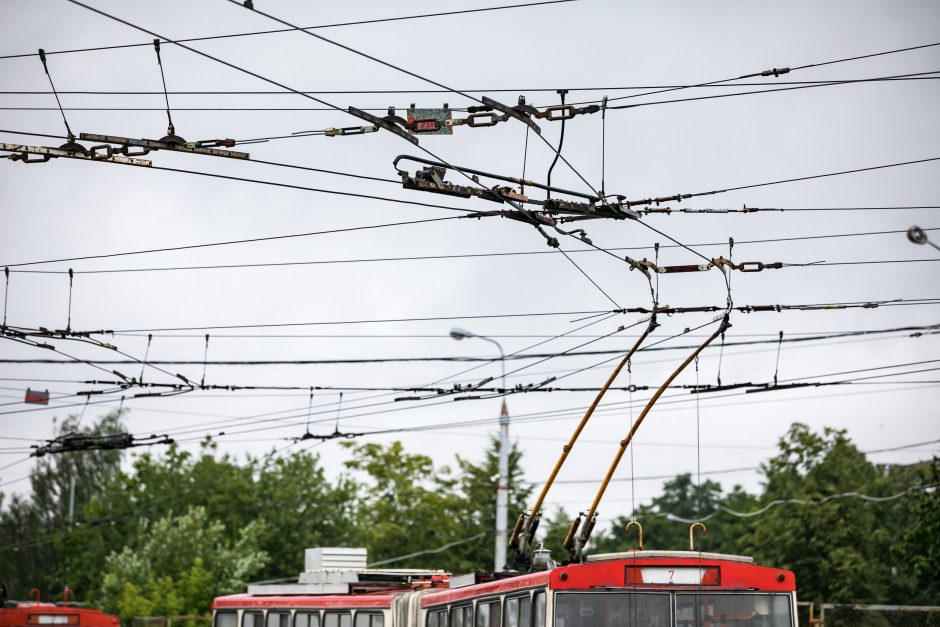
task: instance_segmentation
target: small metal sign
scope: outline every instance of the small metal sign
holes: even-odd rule
[[[33,404],[48,405],[49,401],[49,394],[48,390],[43,391],[33,390],[28,388],[26,392],[24,402],[28,404]]]
[[[453,127],[445,123],[452,118],[452,111],[446,106],[443,108],[416,108],[412,105],[407,112],[407,120],[411,129],[415,134],[430,135],[453,135]]]

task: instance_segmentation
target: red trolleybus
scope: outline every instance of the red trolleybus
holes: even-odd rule
[[[792,572],[756,565],[750,557],[683,551],[634,551],[588,556],[583,563],[548,567],[536,572],[452,577],[440,571],[345,569],[330,568],[308,569],[296,584],[250,585],[248,593],[217,598],[214,603],[214,627],[796,627],[795,577]]]
[[[32,589],[31,594],[36,600],[27,602],[19,601],[4,601],[0,606],[0,627],[35,627],[54,626],[77,627],[120,627],[120,622],[118,617],[106,614],[99,610],[82,607],[67,603],[67,595],[73,592],[66,587],[65,599],[62,604],[40,602],[38,589]]]

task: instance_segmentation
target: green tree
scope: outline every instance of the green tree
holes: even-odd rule
[[[710,480],[697,484],[690,473],[686,473],[664,483],[662,494],[653,498],[651,503],[637,507],[635,518],[643,527],[644,548],[664,550],[688,550],[690,522],[704,518],[708,533],[702,536],[696,535],[696,550],[730,553],[740,552],[744,544],[743,536],[749,529],[748,523],[723,512],[720,507],[728,507],[737,511],[749,509],[756,499],[737,486],[728,494],[723,494],[720,483]],[[605,533],[596,533],[592,546],[592,552],[617,552],[637,548],[637,535],[634,529],[627,538],[626,526],[632,517],[621,516],[616,518]]]
[[[771,509],[762,515],[752,534],[752,543],[757,557],[770,564],[795,571],[801,595],[807,600],[834,602],[872,602],[884,599],[883,585],[891,576],[889,563],[878,559],[876,547],[870,540],[877,530],[876,509],[858,498],[831,498],[818,505],[785,505]],[[762,466],[766,487],[761,500],[764,505],[791,499],[816,500],[851,491],[865,492],[874,486],[877,475],[876,469],[848,439],[844,431],[825,428],[822,433],[814,433],[805,425],[796,422],[780,442],[780,453]]]
[[[38,458],[30,475],[32,493],[30,498],[13,497],[0,514],[0,559],[5,565],[3,576],[12,597],[25,598],[30,588],[39,587],[45,596],[56,595],[67,585],[86,597],[94,586],[95,574],[82,559],[82,551],[74,541],[76,535],[84,535],[84,529],[78,526],[84,508],[105,490],[119,470],[123,453],[119,450],[61,453]],[[80,416],[70,416],[60,423],[54,422],[55,437],[74,433],[91,436],[111,435],[126,432],[119,412],[112,412],[82,428]]]
[[[118,474],[107,493],[99,496],[85,511],[86,520],[106,520],[116,522],[101,529],[99,537],[101,547],[123,546],[133,542],[134,524],[141,517],[154,521],[168,511],[183,511],[193,506],[203,507],[213,519],[222,522],[231,540],[236,540],[238,530],[257,519],[263,519],[266,524],[260,536],[261,547],[271,558],[259,576],[272,577],[296,574],[302,569],[304,547],[341,544],[350,541],[355,490],[348,480],[340,479],[335,486],[327,480],[316,456],[305,452],[278,458],[270,456],[250,459],[242,465],[229,455],[218,455],[214,441],[206,440],[197,454],[191,454],[173,446],[160,455],[145,453],[136,458],[130,470]]]
[[[99,599],[106,610],[116,613],[127,621],[136,615],[207,614],[214,596],[242,591],[247,580],[258,572],[268,560],[268,556],[260,547],[260,538],[265,526],[262,521],[255,521],[239,529],[236,541],[231,541],[222,522],[210,518],[205,508],[196,507],[177,517],[171,513],[154,522],[143,520],[138,526],[135,542],[109,555],[106,560]]]
[[[492,436],[481,460],[476,463],[459,455],[456,459],[459,472],[457,487],[462,498],[459,502],[459,520],[468,537],[480,532],[495,532],[496,520],[496,499],[499,469],[499,438]],[[522,463],[522,452],[516,443],[511,443],[508,459],[508,497],[507,534],[511,532],[519,514],[531,505],[529,501],[534,487],[524,482]],[[454,549],[453,553],[460,555],[465,571],[492,569],[495,546],[495,537],[489,534],[485,540],[466,544]],[[512,559],[511,547],[508,558]]]
[[[537,540],[533,548],[537,549],[541,547],[550,551],[552,559],[559,563],[567,558],[567,551],[563,548],[563,543],[572,521],[571,515],[562,507],[556,507],[550,515],[543,518],[536,536]]]
[[[370,561],[380,561],[441,546],[459,538],[463,528],[454,514],[459,510],[460,499],[455,490],[457,484],[448,467],[436,468],[429,457],[406,453],[400,441],[385,446],[375,443],[351,445],[352,459],[346,463],[347,469],[364,474],[365,481],[358,485],[355,538],[369,550]],[[454,564],[448,554],[430,560],[425,554],[395,562],[395,567],[424,567],[429,565]]]
[[[355,536],[354,506],[357,487],[349,477],[340,477],[334,485],[328,481],[317,456],[305,453],[258,462],[258,476],[254,489],[257,495],[258,508],[257,515],[263,517],[267,524],[260,538],[262,548],[271,556],[270,564],[260,575],[266,578],[293,575],[303,570],[303,548],[348,545]]]
[[[920,485],[924,488],[915,490],[907,502],[898,502],[899,506],[906,505],[909,516],[905,517],[899,529],[894,547],[892,565],[903,565],[909,574],[910,601],[931,605],[940,605],[940,579],[936,576],[940,569],[940,506],[940,459],[934,458],[931,463],[922,465],[911,472],[905,473],[909,479],[905,488]]]

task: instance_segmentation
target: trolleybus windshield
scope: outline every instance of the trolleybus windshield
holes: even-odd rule
[[[557,594],[555,602],[555,627],[671,627],[671,595],[667,593],[561,593]]]
[[[577,592],[557,594],[555,604],[555,627],[712,627],[719,625],[726,627],[791,627],[790,596],[785,594],[731,593],[702,594],[694,593]],[[673,596],[675,600],[675,623],[672,617]]]

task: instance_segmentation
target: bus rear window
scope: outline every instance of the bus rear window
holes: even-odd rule
[[[676,627],[703,627],[724,624],[731,624],[737,627],[787,627],[791,626],[790,605],[790,597],[786,595],[777,595],[748,593],[750,594],[676,594]]]
[[[671,598],[669,593],[560,593],[556,596],[555,609],[555,627],[671,627]]]
[[[27,622],[30,625],[79,625],[79,616],[76,614],[29,614]]]

